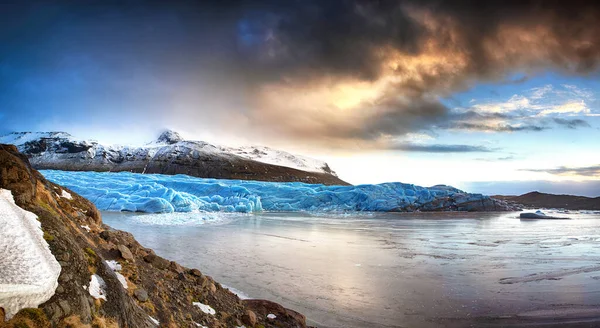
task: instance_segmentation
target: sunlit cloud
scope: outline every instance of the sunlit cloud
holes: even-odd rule
[[[537,172],[541,172],[550,174],[555,175],[571,177],[600,177],[600,165],[592,165],[594,166],[580,167],[566,167],[564,166],[555,168],[545,169],[524,169],[524,171]]]
[[[571,101],[563,104],[552,106],[551,108],[542,110],[538,115],[542,116],[552,114],[587,114],[591,113],[589,108],[582,99],[581,101]]]

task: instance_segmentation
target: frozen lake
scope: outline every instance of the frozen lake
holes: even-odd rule
[[[198,214],[190,213],[150,215],[146,214],[103,212],[103,222],[115,228],[131,232],[144,246],[152,248],[160,255],[189,267],[196,267],[223,284],[234,288],[253,298],[270,299],[305,314],[311,323],[320,327],[460,327],[464,326],[497,327],[510,325],[523,326],[546,324],[592,326],[600,323],[600,214],[566,214],[574,220],[556,221],[520,221],[517,213],[382,213],[349,215],[285,213],[239,214],[232,213]]]

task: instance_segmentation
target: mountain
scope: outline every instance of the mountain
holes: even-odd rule
[[[73,171],[127,171],[137,173],[183,174],[205,178],[252,180],[286,182],[302,182],[314,184],[341,185],[348,184],[337,177],[325,162],[265,147],[243,147],[235,148],[219,146],[200,141],[185,141],[176,131],[166,130],[156,140],[141,146],[103,145],[95,141],[79,140],[64,132],[14,132],[0,137],[0,143],[15,145],[23,154],[27,155],[33,167],[37,169],[51,169]]]
[[[516,203],[521,204],[527,207],[540,208],[559,208],[573,210],[600,210],[600,197],[593,198],[581,196],[548,194],[535,191],[518,196],[491,196],[494,198]]]
[[[0,236],[0,327],[12,328],[21,327],[137,327],[141,328],[162,327],[261,327],[270,328],[283,327],[306,328],[305,316],[275,303],[264,300],[243,300],[197,269],[187,268],[161,257],[138,243],[130,233],[113,229],[103,223],[99,212],[92,203],[69,189],[46,180],[40,173],[31,167],[26,156],[19,153],[14,145],[0,145],[0,220],[2,224]],[[267,318],[267,314],[274,314],[275,318]]]

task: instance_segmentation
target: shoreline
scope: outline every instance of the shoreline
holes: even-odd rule
[[[262,300],[242,300],[198,269],[191,269],[156,255],[152,249],[143,247],[129,232],[113,229],[104,223],[99,212],[92,203],[71,190],[48,181],[37,171],[32,169],[26,157],[20,154],[14,146],[0,145],[0,188],[10,190],[13,194],[16,205],[37,215],[46,242],[61,268],[56,289],[50,299],[36,308],[21,309],[9,321],[1,323],[2,327],[41,327],[66,325],[80,327],[92,325],[109,328],[124,327],[148,328],[157,326],[184,327],[192,326],[218,328],[262,325],[266,328],[285,327],[306,328],[304,315],[270,301]],[[0,310],[2,322],[5,314]]]

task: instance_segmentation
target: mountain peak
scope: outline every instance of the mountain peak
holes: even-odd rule
[[[183,139],[180,135],[180,134],[172,130],[167,129],[161,133],[156,141],[159,143],[173,144],[178,142],[183,141]]]

